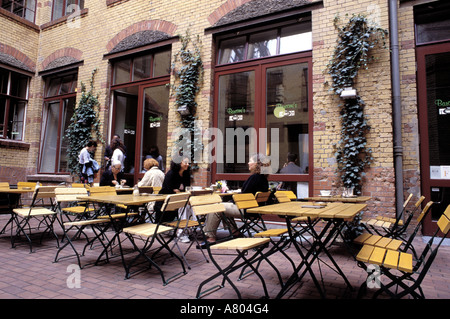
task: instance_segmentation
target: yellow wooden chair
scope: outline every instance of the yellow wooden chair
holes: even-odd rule
[[[87,202],[79,199],[83,196],[88,196],[87,189],[83,187],[59,187],[55,189],[55,197],[59,213],[61,214],[61,221],[63,215],[70,216],[75,216],[75,218],[69,218],[69,221],[85,219],[89,217],[88,215],[96,210],[96,209]]]
[[[252,264],[265,256],[261,252],[266,247],[270,240],[269,238],[237,238],[233,240],[231,236],[222,241],[212,245],[205,240],[205,246],[208,252],[209,257],[217,268],[218,272],[205,280],[199,285],[196,297],[199,298],[203,295],[217,289],[224,287],[225,282],[228,282],[234,290],[239,298],[241,298],[240,292],[229,276],[230,274],[239,269],[246,266],[250,267],[258,277],[261,282],[265,293],[265,297],[268,298],[268,294],[264,279],[258,271]],[[202,232],[205,237],[205,222],[208,214],[223,214],[225,211],[225,207],[219,194],[210,194],[212,195],[192,196],[189,201],[195,215],[201,226]],[[228,259],[219,261],[216,257],[215,253],[226,252],[234,252],[236,257],[230,263]],[[203,287],[207,284],[220,276],[222,277],[222,283],[202,292]],[[225,262],[228,264],[224,266],[220,265]]]
[[[354,243],[358,245],[363,245],[372,246],[385,249],[392,250],[396,251],[397,250],[404,252],[411,250],[412,254],[417,258],[417,254],[413,245],[413,241],[421,226],[422,221],[428,213],[433,203],[432,201],[429,201],[422,210],[417,219],[417,223],[409,237],[405,239],[397,239],[392,237],[386,236],[382,236],[369,233],[363,233],[353,240]]]
[[[139,253],[127,264],[124,258],[123,253],[121,253],[123,265],[125,269],[125,278],[129,278],[132,274],[131,270],[138,260],[142,258],[151,266],[153,266],[159,271],[164,285],[167,285],[173,278],[177,278],[182,274],[187,274],[182,259],[170,249],[170,244],[176,236],[176,232],[179,226],[179,223],[173,227],[164,225],[164,222],[158,222],[156,223],[144,223],[124,228],[123,232],[133,245],[133,246]],[[163,249],[167,250],[171,256],[175,257],[180,262],[182,269],[182,271],[172,276],[166,280],[163,271],[159,265],[155,260]],[[161,211],[162,214],[160,220],[164,220],[164,213],[182,209],[186,207],[190,194],[186,193],[181,193],[179,194],[172,194],[167,196],[162,206]],[[163,237],[163,234],[169,234],[169,232],[173,233],[169,237],[169,239]],[[137,240],[143,241],[143,246],[141,247],[137,244]],[[153,247],[155,243],[159,243],[161,246],[157,248]],[[152,249],[156,249],[151,252],[151,256],[149,253]]]
[[[33,252],[31,235],[33,230],[39,230],[41,225],[44,224],[45,228],[43,232],[41,232],[41,237],[40,241],[41,243],[44,236],[47,233],[56,239],[57,247],[59,247],[59,242],[58,237],[54,230],[54,222],[57,221],[57,214],[54,201],[55,195],[55,186],[41,186],[36,188],[33,194],[30,206],[28,207],[19,207],[13,209],[13,217],[16,227],[15,235],[13,235],[11,239],[12,247],[15,247],[16,240],[23,235],[28,242],[30,248],[30,252]],[[30,224],[34,220],[38,221],[38,225]]]
[[[397,238],[401,238],[404,234],[410,223],[415,213],[420,207],[425,197],[421,196],[414,205],[413,209],[408,211],[407,207],[412,198],[413,194],[410,194],[405,201],[402,208],[401,212],[397,218],[392,218],[385,216],[378,216],[364,220],[364,219],[360,222],[368,232],[377,234],[381,236],[385,236]],[[403,217],[405,221],[402,219]]]
[[[367,290],[369,278],[371,283],[380,287],[373,295],[373,299],[377,297],[382,293],[387,293],[389,297],[397,299],[410,295],[416,299],[423,299],[425,298],[421,285],[437,254],[439,248],[450,230],[450,204],[437,222],[438,228],[435,233],[429,240],[418,259],[414,259],[412,254],[369,245],[364,245],[356,257],[359,265],[368,271],[369,267],[365,264],[371,264],[379,266],[379,271],[373,272],[377,270],[375,267],[371,267],[368,275],[368,279],[362,284],[359,290],[358,297],[361,297]],[[439,231],[442,237],[438,239]],[[374,278],[377,281],[373,282]]]

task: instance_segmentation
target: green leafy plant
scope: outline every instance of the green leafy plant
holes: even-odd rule
[[[81,97],[77,105],[71,118],[71,122],[65,132],[64,138],[67,142],[67,147],[68,165],[70,173],[77,175],[79,174],[78,156],[82,148],[84,148],[89,140],[96,140],[104,143],[100,128],[100,122],[97,111],[99,107],[100,103],[98,98],[98,94],[95,94],[93,85],[94,79],[97,69],[94,69],[91,76],[89,91],[86,91],[86,85],[81,81]]]
[[[185,110],[185,112],[180,112],[180,124],[179,126],[188,130],[192,142],[190,146],[191,150],[191,157],[192,163],[196,163],[193,154],[202,149],[201,133],[199,129],[193,124],[197,118],[197,104],[196,99],[203,77],[204,68],[201,56],[201,42],[198,35],[196,41],[192,41],[189,31],[187,31],[185,36],[180,36],[181,43],[181,47],[174,57],[174,61],[172,65],[172,71],[175,77],[175,83],[171,85],[172,89],[172,95],[175,99],[175,105],[178,110]],[[181,143],[187,140],[184,136],[175,142],[175,149],[181,149]]]
[[[335,16],[334,24],[338,34],[338,40],[332,58],[329,63],[327,69],[333,81],[331,89],[335,94],[340,95],[345,88],[355,86],[357,75],[361,68],[367,69],[370,62],[375,59],[369,52],[382,41],[385,48],[385,38],[388,31],[375,26],[371,26],[364,15],[353,15],[346,24],[341,27],[338,25],[340,18]],[[356,194],[360,194],[361,188],[361,180],[365,170],[373,162],[372,151],[367,146],[366,134],[371,130],[364,112],[365,104],[361,96],[357,95],[353,98],[347,99],[340,106],[340,114],[342,126],[340,140],[336,146],[337,172],[344,187],[349,188],[354,188]]]

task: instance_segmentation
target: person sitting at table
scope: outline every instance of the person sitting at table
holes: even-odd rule
[[[114,187],[120,185],[121,178],[122,180],[123,178],[123,173],[121,172],[122,166],[121,162],[119,161],[113,161],[111,167],[102,174],[100,181],[100,186],[112,186]]]
[[[170,169],[165,175],[161,190],[160,189],[159,194],[175,194],[180,192],[184,192],[186,187],[190,185],[190,174],[189,165],[190,161],[188,157],[184,157],[182,161],[179,163],[172,160],[171,162]],[[158,221],[161,219],[161,212],[162,202],[157,202],[154,207],[155,213],[155,220]],[[174,211],[172,212],[166,212],[162,221],[170,221],[174,220],[178,213],[178,211]]]
[[[143,165],[146,172],[142,180],[138,182],[138,187],[145,186],[151,186],[162,187],[165,176],[163,172],[159,168],[159,164],[157,160],[153,158],[148,158],[144,161]],[[148,212],[152,212],[154,209],[155,202],[148,202],[147,206]]]
[[[263,167],[267,166],[266,157],[261,154],[256,154],[251,156],[248,163],[249,170],[251,175],[244,183],[241,189],[241,193],[251,193],[255,195],[258,192],[267,192],[269,189],[269,184],[267,179],[267,175],[262,172]],[[217,214],[208,214],[205,226],[205,230],[206,240],[210,243],[216,243],[216,231],[222,219],[223,214],[215,213]],[[237,237],[241,235],[233,218],[241,218],[240,211],[234,203],[228,202],[223,204],[225,205],[225,210],[224,214],[227,218],[231,228],[230,230],[233,235]],[[205,247],[205,245],[201,245],[201,249]]]
[[[153,158],[148,158],[144,161],[143,165],[146,172],[143,177],[141,181],[138,182],[138,187],[145,186],[153,186],[162,187],[165,176],[163,172],[159,169],[159,165],[158,161]]]

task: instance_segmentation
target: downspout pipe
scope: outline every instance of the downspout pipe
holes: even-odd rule
[[[402,134],[402,117],[401,100],[399,58],[398,22],[398,5],[397,0],[388,0],[389,10],[389,24],[390,30],[389,34],[390,38],[391,66],[392,105],[393,127],[393,151],[394,159],[395,181],[395,190],[396,212],[397,219],[401,217],[404,199],[403,172],[403,157]]]

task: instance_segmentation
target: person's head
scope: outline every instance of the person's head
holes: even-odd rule
[[[294,153],[289,152],[287,156],[288,163],[289,162],[296,162],[297,158],[297,155]]]
[[[189,167],[189,165],[190,161],[188,157],[185,156],[183,157],[181,162],[177,162],[172,160],[171,163],[170,169],[178,172],[182,171],[186,171]]]
[[[156,157],[160,155],[158,147],[156,145],[152,145],[150,148],[150,152],[149,150],[150,155],[153,155],[151,156]]]
[[[153,167],[155,166],[158,167],[158,162],[153,158],[149,158],[145,160],[143,164],[145,170],[149,170]]]
[[[119,139],[113,139],[111,142],[111,149],[114,150],[118,148],[123,152],[124,150],[123,144],[121,140]]]
[[[111,144],[113,140],[115,140],[119,139],[120,141],[120,136],[118,134],[114,134],[111,139]]]
[[[97,146],[97,142],[96,141],[92,141],[92,140],[88,142],[86,146],[90,152],[96,151],[95,150]]]
[[[268,165],[269,163],[267,157],[262,154],[253,154],[249,159],[248,165],[249,169],[249,171],[253,174],[257,173],[261,173],[262,167],[264,167]]]
[[[116,160],[112,162],[111,168],[112,172],[116,174],[120,172],[122,167],[121,166],[121,162]]]

